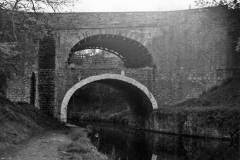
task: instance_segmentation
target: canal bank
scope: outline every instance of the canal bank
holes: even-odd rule
[[[202,94],[197,98],[190,99],[174,105],[162,107],[154,111],[147,122],[146,128],[156,131],[173,133],[177,134],[181,134],[193,136],[209,137],[218,138],[230,138],[233,142],[239,141],[240,115],[240,78],[238,77],[226,79],[222,84],[211,88]]]
[[[42,133],[42,134],[33,137],[25,143],[20,144],[13,149],[9,148],[7,152],[0,154],[0,159],[5,160],[45,160],[43,159],[52,160],[108,160],[107,156],[97,151],[96,147],[92,144],[90,140],[87,136],[87,130],[79,127],[70,127],[68,129],[50,130]]]
[[[97,160],[107,160],[106,156],[97,151],[96,147],[94,147],[90,140],[87,136],[87,130],[79,127],[78,128],[71,126],[65,126],[54,119],[44,114],[33,106],[29,104],[23,103],[14,103],[4,97],[0,97],[0,160],[42,160],[46,159],[51,160],[76,160],[80,159]]]
[[[171,160],[216,160],[220,159],[235,160],[239,159],[240,156],[239,151],[239,146],[233,145],[230,141],[213,139],[205,139],[188,137],[177,135],[172,135],[155,133],[129,129],[122,127],[112,125],[112,126],[109,125],[91,124],[91,130],[89,133],[89,137],[98,150],[106,155],[111,159],[118,160],[124,160],[128,159],[135,160],[156,160],[160,159]]]
[[[80,116],[74,121],[69,121],[77,125],[82,122],[89,123],[99,123],[111,125],[119,125],[138,130],[142,130],[167,134],[188,136],[192,137],[201,138],[207,138],[224,139],[232,141],[234,143],[239,143],[239,137],[240,115],[240,109],[235,107],[234,108],[224,107],[175,107],[167,107],[163,108],[159,108],[158,110],[154,110],[149,117],[145,119],[145,123],[139,123],[138,119],[133,115],[129,113],[123,116],[109,118],[104,118],[100,116],[90,116],[85,114],[85,116]]]
[[[168,108],[161,108],[153,112],[150,117],[146,122],[145,130],[147,129],[158,132],[174,134],[184,135],[196,137],[204,137],[226,139],[231,139],[235,141],[239,139],[240,112],[240,108],[216,107],[187,107],[189,108],[183,107],[172,107]]]
[[[73,118],[68,120],[72,121],[103,122],[105,123],[120,124],[140,129],[163,133],[172,134],[183,135],[197,137],[203,137],[223,139],[228,139],[233,141],[234,143],[239,141],[240,115],[240,96],[239,92],[240,88],[240,82],[239,78],[232,78],[227,80],[223,83],[208,90],[200,95],[198,98],[190,99],[174,105],[159,105],[159,108],[153,111],[151,114],[144,118],[135,114],[129,110],[125,110],[115,113],[107,114],[95,112],[80,112],[69,115]]]
[[[197,137],[208,138],[227,139],[232,141],[235,143],[239,142],[240,113],[240,109],[237,105],[232,107],[226,106],[166,106],[153,111],[147,118],[143,119],[140,117],[129,112],[123,112],[119,114],[112,116],[105,117],[99,114],[91,113],[78,113],[74,115],[71,115],[72,119],[68,119],[70,123],[78,124],[78,122],[95,123],[101,123],[119,125],[123,125],[123,126],[137,129],[168,134],[172,134],[188,136]]]

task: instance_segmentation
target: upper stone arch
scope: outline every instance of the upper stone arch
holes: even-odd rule
[[[87,78],[80,81],[70,88],[66,93],[63,99],[61,106],[60,116],[60,120],[63,122],[66,122],[67,120],[67,110],[70,99],[75,92],[80,88],[88,84],[99,81],[104,80],[112,80],[117,81],[130,85],[134,87],[139,91],[143,93],[147,98],[151,104],[151,110],[159,108],[158,107],[157,102],[156,100],[150,91],[144,85],[137,81],[133,79],[122,75],[116,74],[100,74],[102,75],[92,76]],[[145,107],[147,107],[146,105]]]
[[[92,35],[84,38],[79,41],[78,43],[73,46],[70,52],[68,62],[70,63],[72,55],[73,57],[74,52],[87,49],[100,49],[108,51],[116,55],[121,58],[123,62],[125,67],[130,68],[138,68],[145,67],[149,66],[150,68],[153,64],[152,63],[152,59],[151,55],[146,47],[141,43],[136,40],[119,35],[109,34],[95,34],[97,35]]]

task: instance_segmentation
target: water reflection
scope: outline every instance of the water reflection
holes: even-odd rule
[[[109,156],[113,160],[240,160],[239,147],[229,145],[231,143],[227,141],[212,140],[208,139],[196,139],[179,136],[159,134],[150,133],[131,130],[124,128],[102,127],[92,127],[89,136],[93,144],[97,147],[100,152],[104,153]]]

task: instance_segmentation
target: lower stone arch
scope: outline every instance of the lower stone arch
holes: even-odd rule
[[[130,84],[134,86],[140,90],[147,96],[151,103],[152,107],[152,109],[157,109],[158,107],[156,99],[154,97],[150,91],[144,85],[137,81],[129,77],[118,74],[102,74],[100,75],[92,76],[82,80],[77,83],[70,88],[66,93],[64,97],[61,105],[60,116],[60,120],[63,122],[67,122],[67,109],[70,99],[75,92],[76,91],[80,88],[88,84],[96,81],[108,79],[111,80],[117,80]]]

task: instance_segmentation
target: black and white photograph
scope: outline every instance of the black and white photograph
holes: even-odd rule
[[[240,0],[0,0],[0,160],[240,160]]]

